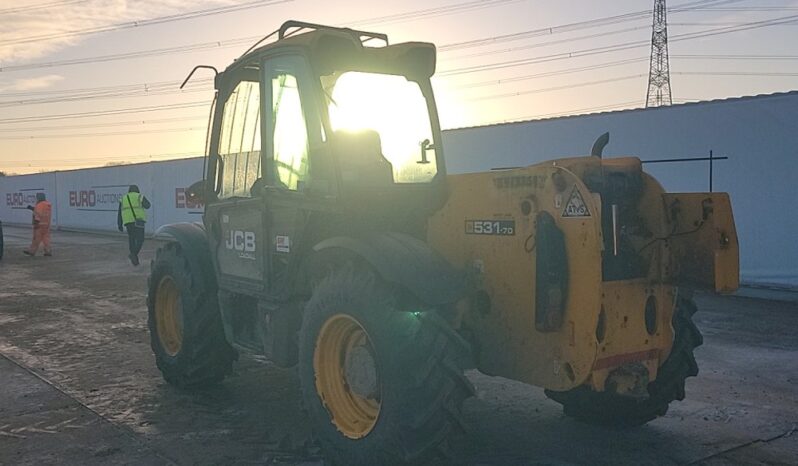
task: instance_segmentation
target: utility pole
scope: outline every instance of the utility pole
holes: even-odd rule
[[[669,67],[666,0],[655,0],[653,15],[653,25],[651,47],[650,68],[646,107],[655,107],[672,105],[672,98],[670,82]]]

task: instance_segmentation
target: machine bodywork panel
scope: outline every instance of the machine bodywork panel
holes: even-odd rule
[[[453,176],[448,177],[449,199],[443,209],[430,219],[428,237],[432,246],[455,265],[471,271],[475,286],[475,305],[467,315],[463,324],[473,333],[478,349],[478,368],[483,372],[563,391],[583,383],[590,373],[597,351],[595,332],[601,300],[601,235],[598,203],[578,177],[568,170],[551,163],[523,169]],[[568,275],[567,288],[558,299],[556,288],[551,289],[553,304],[559,299],[564,300],[564,314],[558,329],[539,331],[536,327],[536,263],[538,255],[536,238],[537,218],[551,218],[564,237]]]
[[[593,156],[560,160],[524,168],[448,177],[448,204],[429,220],[428,238],[432,246],[454,264],[472,273],[471,304],[463,322],[463,331],[473,337],[480,370],[561,392],[587,383],[595,391],[604,391],[608,377],[633,367],[647,369],[647,380],[654,380],[661,365],[669,355],[673,339],[672,319],[678,292],[676,286],[730,290],[736,288],[737,266],[736,238],[728,197],[720,194],[668,195],[654,178],[642,172],[640,161],[634,157],[603,160]]]
[[[669,193],[663,195],[664,201],[672,216],[674,225],[678,228],[669,241],[674,252],[676,267],[674,272],[677,282],[698,289],[705,289],[722,293],[731,293],[739,287],[739,249],[730,200],[727,193]]]

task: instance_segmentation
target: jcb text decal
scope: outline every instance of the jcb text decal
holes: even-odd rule
[[[228,237],[226,239],[225,245],[226,249],[239,252],[238,256],[243,259],[255,260],[256,242],[255,232],[236,230],[230,230]]]

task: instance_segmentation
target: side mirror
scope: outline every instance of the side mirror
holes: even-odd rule
[[[204,204],[207,197],[207,190],[208,184],[205,180],[201,180],[194,183],[186,189],[185,193],[187,201],[196,204]]]

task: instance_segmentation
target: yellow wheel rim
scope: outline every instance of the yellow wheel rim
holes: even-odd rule
[[[176,356],[182,348],[183,333],[181,300],[178,286],[171,276],[166,275],[159,282],[156,293],[155,308],[156,324],[157,332],[161,345],[165,352],[171,356]]]
[[[315,385],[319,396],[330,415],[331,421],[342,434],[351,439],[360,439],[369,434],[377,422],[381,405],[381,387],[375,353],[370,338],[361,324],[351,316],[343,314],[337,314],[328,319],[322,327],[316,341],[313,362],[316,380]]]

